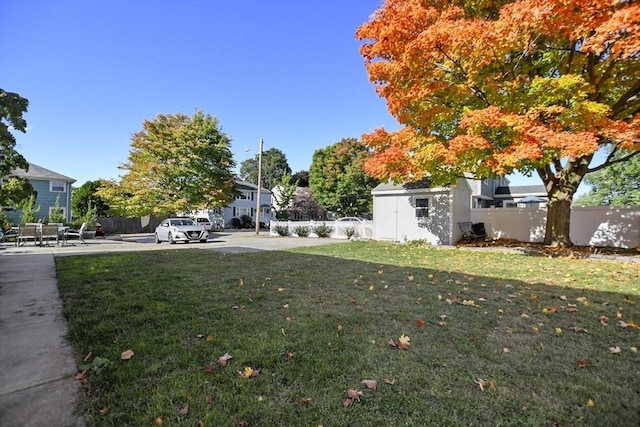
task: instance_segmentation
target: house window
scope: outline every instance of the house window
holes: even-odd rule
[[[424,197],[426,198],[415,198],[415,214],[416,218],[424,218],[429,216],[429,198]]]
[[[245,191],[241,191],[239,195],[236,196],[236,200],[247,200],[252,199],[250,192]]]
[[[50,192],[57,192],[61,193],[65,192],[66,186],[65,182],[59,181],[50,181]]]

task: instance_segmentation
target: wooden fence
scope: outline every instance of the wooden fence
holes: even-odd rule
[[[148,233],[153,233],[155,229],[165,218],[163,217],[156,217],[144,216],[146,217],[132,218],[108,217],[102,217],[98,218],[98,222],[103,226],[107,234],[125,234]]]

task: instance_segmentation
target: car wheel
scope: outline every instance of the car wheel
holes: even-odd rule
[[[161,239],[160,241],[158,234],[156,232],[155,237],[155,242],[156,244],[160,244],[161,243]]]
[[[174,241],[171,233],[169,233],[168,236],[168,240],[169,244],[175,244],[176,242]]]

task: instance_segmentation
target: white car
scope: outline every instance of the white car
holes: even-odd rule
[[[160,244],[163,240],[173,244],[180,241],[187,243],[193,241],[199,241],[203,243],[207,242],[208,236],[208,232],[202,225],[198,225],[193,219],[187,218],[168,218],[161,222],[155,229],[155,243]]]
[[[212,222],[207,218],[205,217],[196,217],[195,220],[198,224],[203,226],[207,231],[211,231],[213,226]]]

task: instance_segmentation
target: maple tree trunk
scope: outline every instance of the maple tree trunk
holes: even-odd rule
[[[547,209],[547,215],[546,228],[544,242],[545,245],[565,247],[574,246],[570,238],[570,225],[571,203],[571,199],[568,200],[564,199],[550,199]]]
[[[570,236],[570,227],[571,205],[574,195],[583,178],[591,156],[586,156],[571,162],[565,166],[560,172],[555,174],[551,173],[549,168],[539,168],[538,172],[544,183],[548,194],[547,217],[544,244],[559,247],[566,247],[573,246]]]

